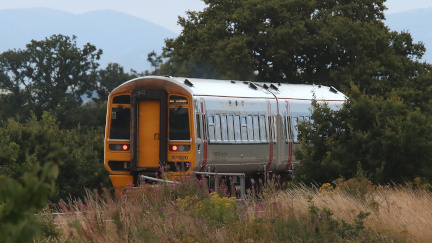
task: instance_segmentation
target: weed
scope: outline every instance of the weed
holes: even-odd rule
[[[345,180],[341,178],[338,179],[333,182],[336,186],[336,190],[346,194],[346,195],[360,200],[361,201],[365,202],[369,202],[372,198],[373,193],[375,189],[376,188],[371,181],[365,178],[356,178],[358,177],[347,180]]]
[[[431,186],[429,183],[424,183],[420,177],[415,177],[413,181],[414,182],[407,182],[407,187],[412,188],[414,190],[431,190],[432,187]]]

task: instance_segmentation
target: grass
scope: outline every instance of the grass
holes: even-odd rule
[[[415,185],[397,186],[375,186],[365,179],[337,180],[332,184],[325,184],[320,187],[308,187],[304,185],[291,185],[285,190],[276,190],[275,184],[269,183],[258,193],[251,192],[245,201],[240,201],[235,198],[227,197],[221,189],[219,193],[208,191],[205,182],[185,183],[177,185],[144,185],[128,191],[119,199],[106,189],[103,193],[89,192],[84,200],[61,202],[56,209],[63,214],[54,216],[47,214],[42,218],[46,220],[45,238],[38,239],[37,242],[357,242],[361,241],[374,242],[432,242],[432,219],[432,195],[430,191]]]
[[[396,241],[419,242],[432,242],[432,232],[429,230],[432,226],[432,195],[430,191],[422,190],[415,190],[409,187],[393,186],[383,186],[375,187],[366,200],[361,197],[357,197],[344,191],[336,189],[329,191],[320,192],[318,189],[313,189],[302,186],[292,190],[281,192],[274,196],[273,200],[279,201],[285,204],[304,212],[306,208],[310,206],[310,202],[309,198],[312,198],[314,205],[318,208],[327,208],[333,212],[333,218],[347,222],[355,223],[354,221],[361,211],[370,213],[363,221],[365,227],[373,231],[378,234],[383,234]]]

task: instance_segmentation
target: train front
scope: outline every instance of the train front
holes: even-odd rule
[[[167,77],[146,77],[132,80],[121,85],[111,92],[108,99],[105,138],[104,163],[114,188],[130,187],[135,186],[142,182],[143,178],[161,178],[162,174],[169,175],[174,178],[189,174],[190,170],[195,167],[194,133],[192,99],[191,90],[183,83]]]

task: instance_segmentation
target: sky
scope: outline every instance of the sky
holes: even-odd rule
[[[178,16],[186,16],[185,12],[189,10],[192,11],[202,11],[205,7],[204,1],[199,0],[0,0],[0,10],[6,9],[32,8],[37,7],[48,8],[66,11],[72,13],[79,14],[91,11],[108,9],[122,12],[144,19],[159,25],[179,34],[181,31],[181,27],[177,25]],[[407,11],[422,8],[432,8],[432,0],[387,0],[386,5],[389,8],[386,13],[388,14]]]

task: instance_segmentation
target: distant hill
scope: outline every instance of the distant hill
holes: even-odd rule
[[[131,68],[139,72],[151,69],[150,65],[147,61],[147,54],[153,50],[160,54],[166,38],[175,38],[177,34],[160,26],[140,18],[135,17],[122,13],[108,10],[102,11],[95,11],[77,15],[63,11],[41,8],[32,8],[30,9],[20,9],[0,10],[0,53],[10,49],[25,49],[25,45],[29,43],[32,39],[37,40],[42,40],[54,34],[73,35],[77,36],[77,43],[80,48],[86,43],[90,43],[103,50],[103,54],[100,61],[101,68],[105,68],[109,62],[116,62],[125,67],[125,71],[130,71]]]
[[[420,9],[404,12],[391,14],[387,14],[385,24],[389,26],[391,30],[398,31],[408,31],[412,36],[415,42],[422,41],[427,49],[425,54],[422,59],[423,60],[432,63],[432,11],[431,7],[426,9]]]

